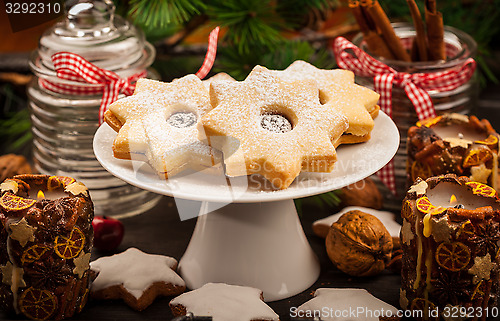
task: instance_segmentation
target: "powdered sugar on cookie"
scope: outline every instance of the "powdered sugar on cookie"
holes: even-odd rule
[[[183,294],[170,301],[170,305],[175,315],[176,307],[183,306],[186,311],[198,316],[212,316],[213,321],[240,321],[263,320],[275,321],[279,320],[278,315],[265,303],[261,299],[262,292],[256,288],[230,285],[219,283],[209,283],[200,288]]]
[[[140,158],[140,155],[144,155],[157,172],[163,176],[172,176],[187,168],[202,169],[213,166],[221,161],[221,154],[202,141],[198,139],[197,123],[201,117],[209,111],[211,107],[207,89],[198,77],[191,74],[168,83],[145,79],[140,79],[137,83],[134,94],[111,104],[110,109],[117,118],[124,124],[120,130],[114,144],[115,157],[124,158]]]
[[[319,69],[307,62],[298,60],[293,63],[283,71],[270,71],[275,75],[287,81],[308,80],[316,81],[319,89],[320,98],[322,103],[337,111],[346,115],[349,121],[349,127],[346,132],[359,137],[360,141],[367,140],[369,134],[373,128],[374,123],[370,113],[375,107],[380,95],[370,89],[354,84],[354,74],[350,71],[338,69],[329,70]]]
[[[304,80],[293,82],[287,82],[273,75],[265,67],[256,66],[244,82],[217,82],[210,85],[210,98],[214,109],[202,117],[201,123],[211,145],[223,151],[227,176],[237,176],[257,173],[264,176],[277,188],[282,189],[288,187],[301,170],[323,172],[330,172],[336,160],[336,154],[332,141],[336,141],[347,128],[347,120],[344,115],[320,104],[316,81]],[[278,132],[267,129],[262,124],[262,115],[274,115],[285,117],[291,124],[291,131]]]

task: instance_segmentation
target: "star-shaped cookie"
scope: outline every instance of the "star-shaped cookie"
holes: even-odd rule
[[[82,278],[85,272],[89,269],[91,253],[86,253],[82,251],[79,256],[73,259],[73,264],[74,262],[75,267],[73,270],[74,275],[75,273],[80,278]]]
[[[170,302],[170,306],[174,315],[177,316],[185,315],[190,312],[197,316],[208,316],[212,317],[213,321],[250,321],[254,320],[271,321],[278,321],[279,317],[262,299],[262,291],[258,289],[249,287],[231,285],[220,283],[209,283],[197,289],[183,294],[177,297]]]
[[[301,170],[319,172],[331,172],[336,160],[336,153],[332,141],[336,141],[347,128],[347,120],[345,116],[320,103],[316,81],[310,80],[287,82],[272,74],[264,67],[256,66],[244,82],[221,82],[211,83],[210,96],[214,109],[207,113],[201,120],[202,129],[207,136],[211,145],[223,152],[227,176],[235,176],[261,174],[279,189],[287,188],[299,174]]]
[[[198,139],[198,130],[196,125],[201,117],[212,109],[206,87],[199,78],[194,75],[188,75],[168,83],[145,79],[140,79],[137,84],[133,95],[119,100],[111,105],[106,115],[106,122],[119,131],[113,145],[114,156],[118,158],[147,160],[160,175],[167,177],[172,176],[187,168],[202,170],[220,162],[220,153]]]
[[[370,133],[374,126],[373,118],[378,114],[379,107],[377,105],[379,94],[367,88],[355,84],[354,79],[354,73],[350,71],[339,69],[326,70],[320,69],[304,61],[298,60],[282,71],[271,71],[276,75],[283,79],[288,81],[301,80],[313,80],[317,82],[319,90],[320,102],[345,115],[348,119],[349,123],[349,127],[339,141],[335,142],[336,145],[343,143],[354,143],[366,141],[370,138]]]
[[[474,265],[468,271],[468,273],[473,275],[473,282],[476,283],[483,279],[488,280],[490,279],[491,271],[498,265],[494,261],[488,252],[484,257],[474,257]]]
[[[177,261],[169,256],[147,254],[135,248],[130,248],[124,252],[108,257],[102,257],[90,263],[91,269],[99,274],[92,285],[91,292],[92,296],[97,299],[115,299],[122,298],[128,305],[137,310],[141,311],[150,305],[158,295],[162,295],[166,296],[177,295],[185,291],[185,283],[176,273]]]
[[[8,226],[11,232],[9,236],[12,239],[19,241],[19,242],[23,248],[29,242],[33,242],[35,239],[34,232],[36,231],[36,227],[30,226],[24,217],[16,223],[12,223]]]
[[[321,321],[350,321],[354,320],[373,321],[377,321],[386,319],[390,319],[395,316],[398,311],[395,307],[373,296],[366,289],[340,288],[319,288],[314,292],[314,297],[297,308],[293,313],[292,317],[306,318],[313,317],[314,311],[322,311]],[[350,313],[343,313],[339,314],[338,311],[346,311]]]

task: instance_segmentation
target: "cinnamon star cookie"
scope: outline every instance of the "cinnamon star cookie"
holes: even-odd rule
[[[279,321],[279,316],[262,300],[262,291],[258,289],[249,287],[230,285],[219,283],[208,283],[198,289],[183,294],[175,298],[169,303],[174,316],[180,316],[185,315],[190,312],[197,316],[209,316],[213,318],[213,321]]]
[[[181,294],[185,289],[185,283],[176,273],[177,261],[169,256],[147,254],[135,248],[130,248],[124,252],[108,257],[102,257],[90,263],[91,269],[99,274],[92,285],[91,292],[91,296],[96,299],[116,299],[121,298],[131,307],[139,311],[143,310],[151,304],[157,296],[162,295],[167,296]]]

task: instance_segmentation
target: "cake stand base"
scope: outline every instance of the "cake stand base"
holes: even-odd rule
[[[220,204],[203,201],[200,213],[209,213],[198,217],[194,232],[187,249],[179,264],[179,271],[189,289],[196,289],[210,282],[221,282],[229,284],[255,287],[262,290],[266,301],[274,301],[290,297],[303,291],[312,285],[319,277],[320,265],[305,236],[292,200],[258,203],[233,203],[220,208]]]

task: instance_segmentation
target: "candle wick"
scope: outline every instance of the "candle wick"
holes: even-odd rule
[[[454,208],[459,209],[463,209],[466,207],[462,204],[458,204],[454,206]]]

